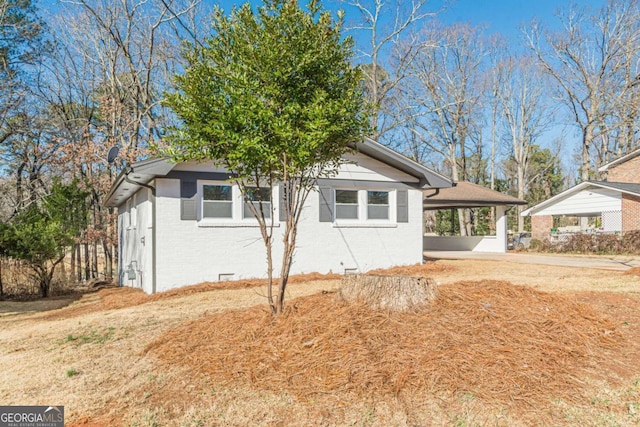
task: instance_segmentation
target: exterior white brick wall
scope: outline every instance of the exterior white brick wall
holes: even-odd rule
[[[131,200],[129,207],[126,202],[118,208],[119,254],[119,278],[122,285],[140,288],[148,293],[152,293],[152,205],[150,199],[150,190],[144,189],[139,190]],[[128,269],[132,269],[135,275],[135,279],[128,279]]]
[[[237,279],[266,277],[266,253],[258,226],[204,226],[197,221],[180,221],[180,181],[176,179],[158,179],[156,183],[156,207],[157,245],[156,250],[157,280],[156,291],[159,292],[186,285],[229,278]],[[367,227],[365,223],[357,226],[338,226],[331,222],[319,222],[319,192],[310,193],[298,229],[297,246],[290,274],[315,272],[324,273],[342,273],[346,270],[353,269],[362,272],[377,268],[414,264],[422,262],[421,190],[409,190],[409,222]],[[277,227],[275,231],[273,256],[276,275],[281,261],[282,247],[281,240],[282,228]]]
[[[231,279],[262,278],[267,276],[264,244],[256,220],[224,221],[181,220],[181,181],[175,178],[158,178],[150,184],[155,185],[155,223],[152,219],[153,213],[150,190],[142,188],[136,195],[136,226],[127,226],[127,204],[119,206],[120,284],[127,286],[141,287],[146,293],[159,292],[187,285]],[[338,179],[331,180],[332,186],[353,188],[354,183],[368,186],[380,184],[380,188],[390,192],[390,220],[374,222],[361,221],[352,223],[319,222],[320,194],[316,190],[310,194],[299,223],[297,245],[290,274],[317,272],[322,273],[366,272],[372,269],[420,263],[422,259],[422,190],[407,187],[403,182],[410,182],[413,178],[387,166],[378,172],[379,165],[371,159],[361,158],[358,166],[345,165]],[[408,223],[396,223],[396,187],[408,190]],[[274,276],[278,275],[281,259],[283,226],[275,229],[273,254]],[[155,253],[156,281],[154,290],[152,277],[153,223],[156,237]],[[274,218],[278,219],[278,189],[274,188],[273,198]],[[199,172],[214,172],[218,170],[199,164],[196,168]],[[136,273],[136,280],[128,280],[127,270],[132,265]],[[190,171],[193,165],[177,165],[176,170]]]

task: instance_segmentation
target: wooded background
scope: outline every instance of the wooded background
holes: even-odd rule
[[[582,180],[602,178],[597,167],[638,147],[640,7],[636,0],[611,0],[599,11],[565,4],[556,17],[560,30],[551,31],[535,21],[524,27],[520,44],[462,22],[447,26],[438,21],[438,11],[426,1],[349,0],[332,7],[343,7],[347,33],[357,44],[356,59],[364,71],[363,91],[373,108],[371,137],[457,181],[466,180],[508,193],[535,204]],[[52,2],[47,10],[38,10],[33,0],[0,0],[0,224],[21,223],[30,208],[53,209],[55,198],[65,193],[74,205],[72,225],[63,227],[74,239],[66,250],[68,279],[75,282],[113,276],[117,251],[114,212],[102,206],[112,181],[125,165],[154,154],[163,143],[163,131],[177,122],[172,112],[161,104],[166,92],[172,90],[173,76],[183,70],[182,48],[185,44],[198,45],[210,34],[212,6],[195,0],[75,0]],[[451,220],[463,236],[490,232],[491,214],[487,209],[440,213],[435,220],[438,231],[451,230]],[[521,232],[527,227],[517,208],[510,211],[510,228]],[[581,142],[577,150],[567,145],[564,137],[569,133],[579,133]],[[121,153],[114,165],[106,163],[107,150],[118,145]]]

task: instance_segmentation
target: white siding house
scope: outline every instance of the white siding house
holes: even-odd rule
[[[140,287],[147,293],[159,292],[182,286],[208,281],[266,277],[265,249],[256,220],[246,212],[240,190],[231,183],[227,172],[209,165],[190,162],[173,164],[163,159],[152,159],[135,164],[120,175],[111,190],[106,205],[118,208],[119,268],[119,285]],[[449,180],[371,140],[356,145],[357,151],[344,157],[348,161],[334,178],[320,180],[314,193],[309,196],[301,217],[291,274],[314,272],[327,273],[364,272],[372,269],[420,263],[422,259],[422,190],[428,188],[444,188],[452,185]],[[279,266],[281,254],[279,188],[274,186],[271,195],[271,211],[276,227],[274,263]]]
[[[521,215],[532,217],[532,237],[543,239],[548,238],[549,232],[553,225],[552,217],[557,216],[573,216],[581,218],[598,217],[602,220],[599,231],[606,232],[624,232],[634,228],[624,226],[624,209],[625,199],[632,198],[637,199],[640,195],[640,184],[630,183],[591,181],[585,181],[555,196],[525,210]],[[627,207],[628,211],[632,210]]]

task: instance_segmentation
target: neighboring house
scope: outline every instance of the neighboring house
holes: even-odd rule
[[[256,220],[246,208],[240,190],[230,182],[228,172],[204,163],[188,162],[175,164],[165,159],[151,159],[134,164],[118,177],[107,198],[106,207],[118,207],[119,284],[141,288],[149,294],[199,282],[262,277],[266,276],[265,249]],[[333,273],[365,272],[371,269],[419,263],[423,260],[422,221],[423,189],[451,187],[452,183],[444,177],[370,139],[356,145],[354,153],[345,155],[346,162],[334,178],[318,180],[318,191],[309,196],[299,224],[296,248],[291,274],[314,272]],[[279,266],[281,251],[279,234],[281,217],[279,187],[273,187],[271,194],[271,211],[276,224],[274,262]]]
[[[581,227],[583,231],[587,228],[586,219],[596,217],[600,218],[600,226],[598,231],[623,233],[633,230],[640,230],[640,148],[599,168],[599,172],[607,172],[607,181],[585,181],[555,196],[524,211],[522,215],[530,215],[532,219],[532,237],[539,239],[549,238],[550,232],[554,225],[553,216],[573,216],[582,218]]]

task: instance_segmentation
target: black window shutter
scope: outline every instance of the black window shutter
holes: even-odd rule
[[[181,220],[197,220],[197,202],[196,198],[197,190],[197,185],[196,181],[181,180]]]
[[[279,221],[285,221],[286,219],[286,215],[285,196],[285,187],[283,184],[279,184]]]
[[[408,223],[408,190],[397,190],[397,198],[396,202],[397,206],[397,223]]]
[[[319,222],[333,222],[333,191],[331,187],[319,187]]]

